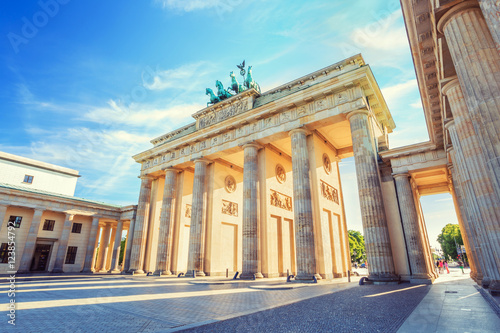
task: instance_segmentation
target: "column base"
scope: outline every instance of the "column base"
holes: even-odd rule
[[[315,273],[313,274],[299,274],[295,277],[295,281],[314,281],[314,279],[315,277],[318,282],[318,280],[322,280],[322,278],[319,274]]]
[[[495,296],[500,296],[500,281],[498,280],[490,280],[489,287],[490,294],[491,294]]]
[[[207,275],[202,271],[195,271],[192,270],[188,271],[185,275],[185,277],[203,277]]]
[[[50,272],[53,273],[63,273],[65,272],[61,269],[63,268],[55,268]]]
[[[108,273],[109,271],[110,270],[102,269],[97,272],[102,273]]]
[[[481,286],[486,289],[488,289],[490,285],[491,279],[488,277],[484,277],[483,275],[483,279],[481,281]]]
[[[369,274],[368,279],[370,281],[374,283],[375,284],[399,284],[400,282],[400,277],[394,274],[388,273],[383,273],[381,274]],[[410,276],[410,280],[411,282],[411,278]]]
[[[91,273],[95,272],[91,269],[85,269],[80,272],[82,273]]]
[[[172,272],[169,270],[157,270],[152,274],[156,276],[165,275],[172,275]]]
[[[121,270],[117,269],[114,269],[110,271],[110,273],[117,274],[121,273]]]
[[[240,279],[245,280],[253,280],[255,276],[255,279],[259,279],[265,277],[259,272],[255,273],[243,273],[240,275]]]
[[[127,273],[130,274],[134,275],[135,274],[144,274],[144,271],[139,269],[129,269]]]
[[[27,270],[26,270],[19,270],[15,273],[18,274],[27,274],[31,272]]]

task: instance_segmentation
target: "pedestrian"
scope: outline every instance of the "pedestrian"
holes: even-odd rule
[[[355,261],[354,265],[357,270],[358,267],[358,263],[356,262]]]
[[[462,274],[466,274],[464,272],[464,265],[462,261],[460,260],[458,260],[458,264],[461,270],[462,270]]]
[[[439,262],[439,274],[443,274],[443,262],[441,259]]]
[[[450,274],[450,271],[449,270],[447,261],[444,261],[444,266],[447,272],[447,274]]]

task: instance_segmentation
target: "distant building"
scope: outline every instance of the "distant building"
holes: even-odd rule
[[[12,272],[64,272],[97,271],[104,272],[112,270],[119,273],[118,259],[122,231],[127,231],[133,229],[136,206],[122,207],[76,197],[73,197],[78,177],[78,171],[10,154],[0,151],[0,274]],[[15,247],[14,256],[8,252],[11,246]],[[101,244],[99,253],[96,260],[97,244]]]
[[[78,171],[66,168],[3,152],[0,152],[0,183],[4,183],[27,188],[47,191],[60,194],[73,196],[75,191],[77,180],[79,176]]]

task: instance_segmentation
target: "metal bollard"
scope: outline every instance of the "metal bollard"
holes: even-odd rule
[[[184,275],[184,273],[182,272],[180,272],[177,277],[185,276]]]
[[[228,267],[226,270],[226,278],[228,278]]]
[[[237,271],[234,276],[233,279],[234,280],[236,280],[239,274],[239,272]]]
[[[348,271],[348,282],[351,282],[351,273],[352,272]]]
[[[287,278],[287,282],[291,282],[291,279],[294,278],[294,275],[288,275]]]

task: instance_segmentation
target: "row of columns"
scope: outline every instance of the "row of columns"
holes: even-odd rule
[[[40,208],[35,208],[31,220],[28,233],[21,257],[18,273],[27,273],[30,271],[32,259],[35,252],[38,234],[42,220],[42,216],[45,210]],[[102,250],[100,256],[105,264],[108,252],[112,252],[112,272],[119,272],[119,257],[121,242],[121,236],[123,228],[123,221],[120,220],[117,225],[114,245],[112,250],[110,251],[109,239],[111,228],[111,223],[107,223],[101,236],[101,245]],[[59,241],[59,245],[56,254],[54,266],[51,272],[56,273],[62,273],[68,247],[68,242],[74,219],[74,214],[66,213],[62,232]],[[98,244],[99,216],[94,216],[92,220],[91,228],[87,244],[86,253],[82,272],[91,272],[95,271],[95,261]],[[0,221],[4,221],[8,207],[7,205],[0,205]],[[134,224],[132,220],[129,227],[132,228]],[[101,262],[99,267],[104,267]],[[128,254],[130,253],[130,248]]]
[[[368,258],[370,265],[370,279],[381,281],[395,281],[399,279],[395,272],[382,197],[375,150],[368,120],[369,110],[359,110],[350,113],[348,117],[351,127],[358,182]],[[292,151],[293,187],[297,272],[296,280],[305,280],[322,279],[317,271],[315,241],[307,137],[310,133],[305,129],[299,128],[290,132]],[[258,195],[257,197],[258,169],[258,151],[261,147],[256,143],[243,145],[244,156],[243,205],[242,227],[243,231],[243,245],[242,254],[243,270],[240,278],[249,279],[262,277],[260,269]],[[188,270],[185,276],[204,276],[204,239],[206,224],[205,218],[207,187],[207,167],[209,160],[201,158],[193,161],[195,165],[191,212],[191,221],[188,258]],[[174,214],[178,170],[172,167],[165,169],[165,185],[160,218],[160,229],[156,267],[156,274],[170,274]],[[145,175],[142,179],[131,257],[129,272],[144,273],[144,256],[149,218],[152,178]]]
[[[478,282],[494,291],[500,291],[500,215],[500,58],[498,17],[494,14],[499,8],[493,1],[487,0],[477,2],[468,0],[460,3],[452,7],[442,16],[437,25],[438,30],[443,33],[449,48],[457,76],[442,87],[443,94],[447,96],[454,120],[445,125],[449,133],[453,147],[449,152],[453,165],[452,172],[464,227],[467,232],[467,241],[472,249],[472,258],[475,268],[473,276]]]

